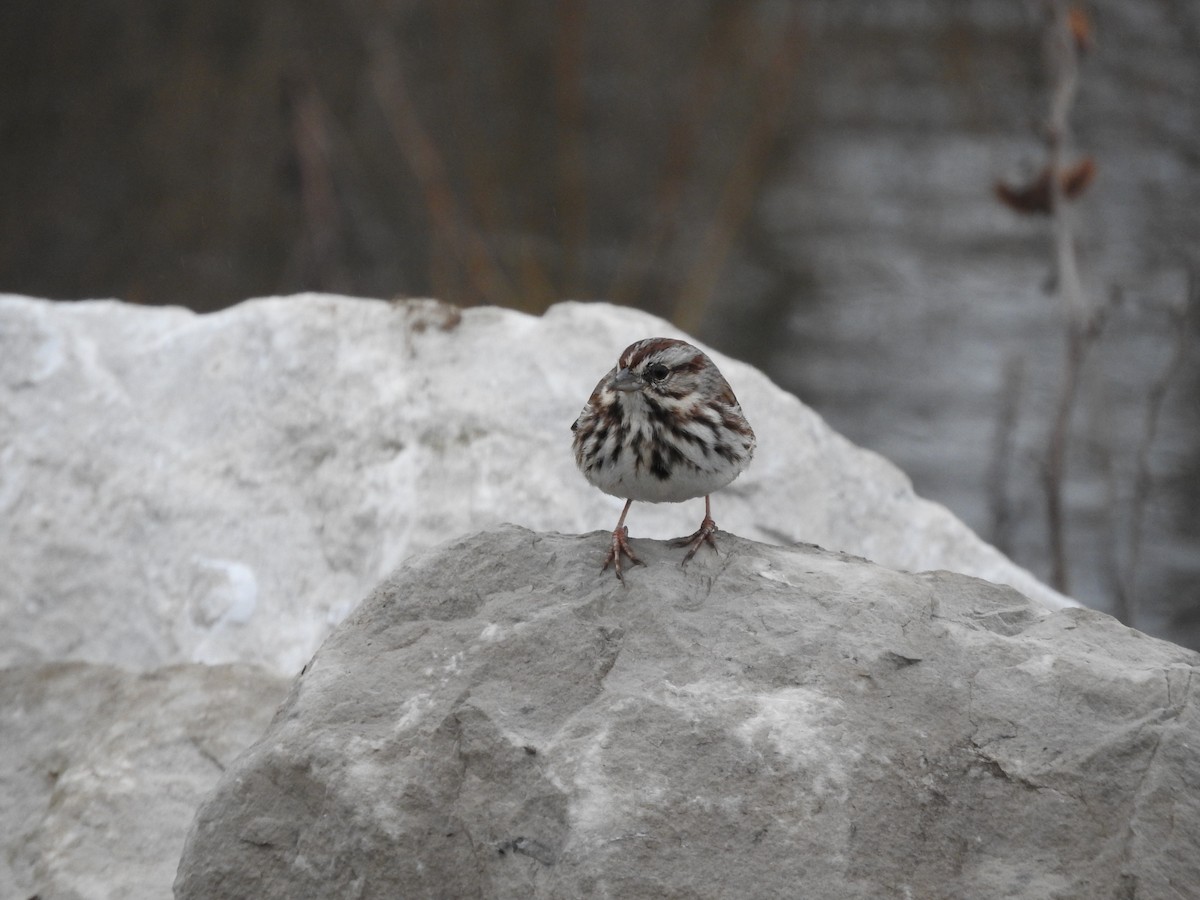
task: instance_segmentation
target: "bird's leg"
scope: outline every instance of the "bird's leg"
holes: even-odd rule
[[[625,584],[622,570],[621,555],[627,556],[632,563],[640,565],[645,565],[636,555],[628,543],[628,531],[624,523],[627,514],[633,501],[631,499],[626,502],[616,527],[612,533],[611,546],[606,556],[602,571],[606,570],[611,563],[614,567],[616,575],[623,585]]]
[[[719,529],[711,516],[710,495],[705,495],[705,515],[698,530],[694,534],[671,541],[671,545],[677,547],[687,546],[689,549],[680,565],[684,565],[691,560],[701,545],[707,543],[714,551],[718,553],[715,540],[713,536]]]

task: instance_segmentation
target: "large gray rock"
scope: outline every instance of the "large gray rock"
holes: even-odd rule
[[[0,670],[0,834],[5,842],[0,858],[0,897],[22,899],[37,895],[46,900],[155,900],[166,897],[195,807],[213,790],[222,771],[265,728],[288,685],[279,676],[248,666],[177,666],[142,676],[106,666],[70,663],[26,666]]]
[[[1200,718],[1196,690],[1199,655],[1126,629],[1105,615],[1075,608],[1051,612],[1011,590],[948,572],[909,575],[810,547],[782,549],[723,534],[720,556],[704,552],[684,570],[663,543],[634,541],[648,565],[631,570],[628,590],[597,570],[607,535],[543,535],[512,526],[452,543],[407,562],[334,632],[301,676],[267,734],[228,771],[194,823],[175,883],[178,900],[429,897],[950,898],[1152,898],[1185,896],[1200,880]]]
[[[0,296],[0,616],[8,625],[0,639],[0,666],[71,658],[144,670],[179,662],[250,662],[293,675],[358,599],[409,555],[474,529],[511,521],[539,530],[578,532],[615,525],[620,503],[589,486],[573,467],[569,428],[598,378],[630,341],[653,334],[680,335],[670,324],[637,311],[598,304],[560,304],[540,319],[492,307],[462,311],[428,301],[393,304],[321,295],[254,301],[211,315],[109,302],[58,304]],[[716,355],[759,436],[759,452],[750,470],[713,500],[716,519],[725,530],[771,542],[811,541],[908,570],[946,568],[1005,583],[1052,607],[1067,602],[983,542],[942,507],[916,497],[906,476],[880,457],[849,444],[806,407],[754,369]],[[628,519],[633,536],[667,537],[694,531],[703,507],[638,504]]]

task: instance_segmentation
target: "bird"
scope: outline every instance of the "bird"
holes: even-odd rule
[[[671,541],[672,546],[688,548],[681,565],[686,565],[704,543],[715,551],[717,526],[711,514],[711,494],[733,482],[752,461],[757,440],[730,385],[707,354],[683,340],[655,336],[632,343],[620,356],[616,365],[600,380],[572,427],[575,462],[587,481],[605,493],[627,500],[614,530],[601,572],[612,565],[619,581],[625,585],[622,558],[644,566],[628,542],[626,517],[633,502],[680,502],[704,496],[706,513],[696,533]]]

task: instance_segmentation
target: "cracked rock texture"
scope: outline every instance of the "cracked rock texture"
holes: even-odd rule
[[[424,552],[391,576],[332,634],[297,681],[266,734],[229,769],[198,815],[174,883],[179,900],[238,898],[643,898],[1159,898],[1193,896],[1200,875],[1200,719],[1197,700],[1197,654],[1127,629],[1105,615],[1073,607],[1052,612],[1009,589],[946,571],[911,575],[812,547],[782,549],[722,533],[719,556],[704,551],[685,570],[663,542],[634,540],[648,566],[631,569],[628,590],[597,570],[607,535],[564,536],[507,526]]]

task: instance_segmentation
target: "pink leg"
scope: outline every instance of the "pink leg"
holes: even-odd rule
[[[683,559],[682,566],[691,560],[701,545],[707,543],[717,553],[716,543],[713,536],[718,530],[717,526],[711,515],[710,495],[705,495],[705,515],[698,530],[692,535],[671,541],[672,546],[681,547],[686,546],[690,548]]]
[[[627,540],[628,530],[624,523],[627,514],[633,501],[627,500],[616,527],[612,533],[612,541],[611,546],[606,556],[602,571],[606,570],[611,563],[614,567],[616,575],[623,585],[625,584],[622,570],[621,559],[622,555],[628,557],[631,562],[638,565],[644,565],[629,545]]]

